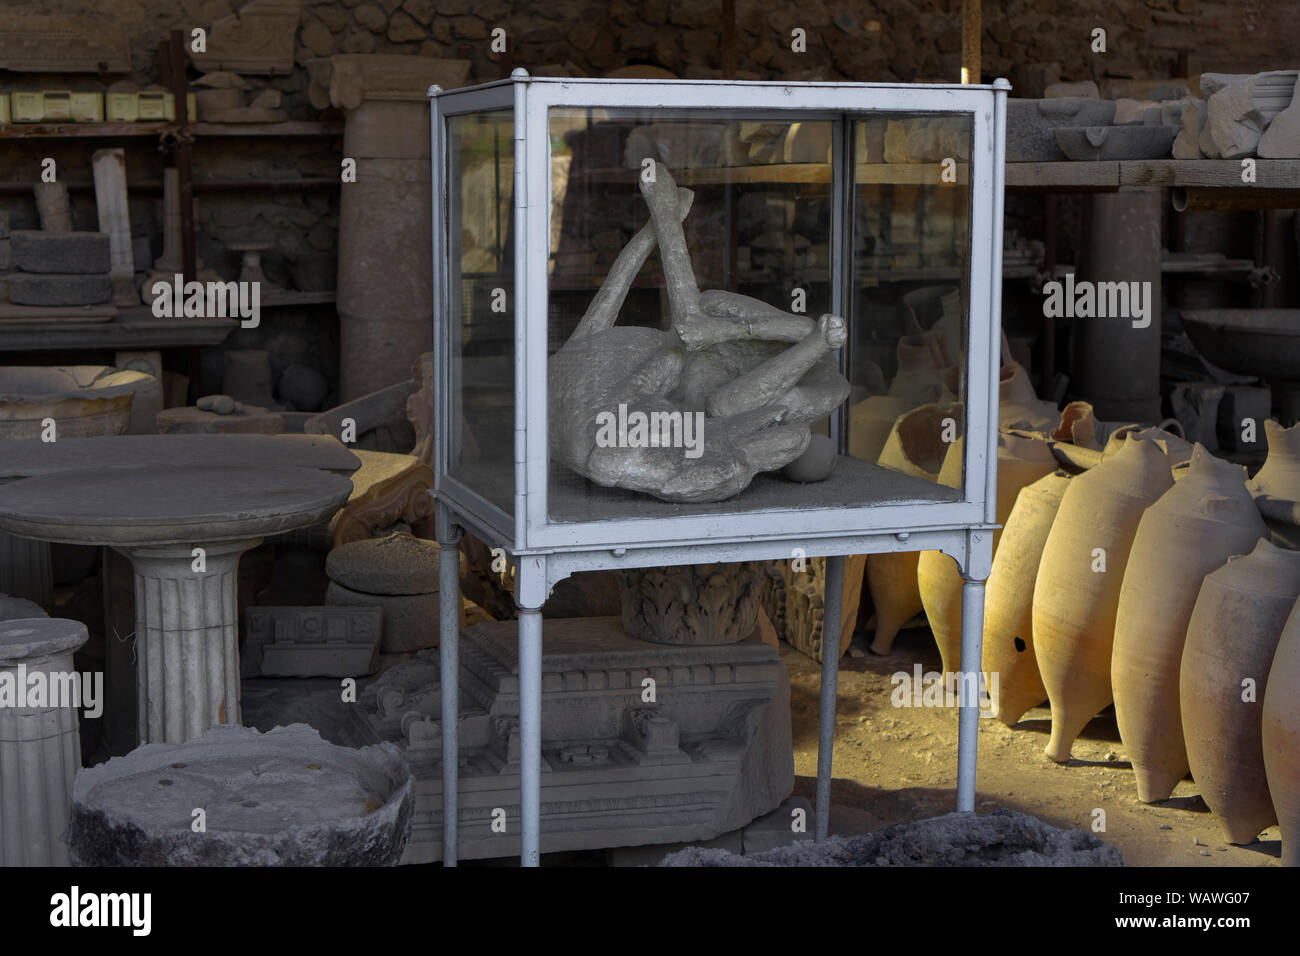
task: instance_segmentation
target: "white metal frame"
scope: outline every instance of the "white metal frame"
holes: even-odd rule
[[[996,503],[997,378],[999,343],[1006,81],[984,86],[699,81],[534,79],[517,69],[510,79],[453,91],[430,90],[432,116],[434,339],[439,371],[435,465],[439,542],[454,546],[462,527],[509,553],[516,570],[516,600],[520,608],[521,770],[520,847],[524,865],[537,865],[539,852],[541,607],[555,582],[578,570],[788,558],[796,546],[809,556],[829,556],[828,580],[842,574],[843,555],[938,549],[955,558],[964,577],[962,671],[979,672],[981,654],[984,580],[989,572]],[[965,475],[962,501],[895,502],[836,509],[782,508],[753,512],[552,523],[547,512],[547,307],[551,208],[549,118],[551,108],[711,110],[853,116],[893,112],[971,114],[971,151]],[[448,204],[446,117],[506,109],[513,110],[515,248],[514,514],[508,514],[447,472],[454,428],[451,335],[460,331],[450,312],[446,209]],[[443,575],[441,622],[444,772],[444,863],[456,863],[457,797],[456,725],[459,592],[454,573]],[[836,125],[832,198],[832,306],[843,315],[851,268],[845,221],[852,186],[842,134]],[[827,836],[837,659],[824,660],[816,835]],[[958,810],[973,810],[978,704],[969,701],[959,709]],[[839,615],[827,612],[824,645],[837,647]]]

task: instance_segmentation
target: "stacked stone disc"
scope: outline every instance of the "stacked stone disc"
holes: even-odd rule
[[[11,233],[10,248],[13,271],[8,281],[10,301],[17,305],[63,307],[99,305],[111,302],[113,289],[110,274],[110,250],[108,234],[98,232],[54,232],[34,230],[19,230]]]

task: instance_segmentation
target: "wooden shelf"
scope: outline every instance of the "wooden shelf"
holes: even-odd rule
[[[97,138],[154,137],[171,124],[164,122],[101,123],[69,123],[9,124],[0,126],[0,139],[69,138]]]
[[[165,122],[100,123],[69,123],[9,124],[0,126],[0,139],[156,137],[164,130],[177,124]],[[197,122],[189,126],[197,137],[321,137],[342,135],[344,123],[335,121],[287,121],[279,123],[252,123],[234,124]]]
[[[674,172],[674,179],[681,186],[718,185],[760,185],[805,184],[827,185],[831,184],[831,165],[822,163],[773,163],[742,166],[692,168]],[[856,166],[857,184],[908,185],[949,185],[940,181],[941,167],[936,163],[867,163]],[[593,182],[634,182],[640,174],[638,169],[606,168],[591,170],[574,178],[586,178]],[[969,163],[960,161],[957,165],[957,184],[969,183]]]
[[[227,137],[262,137],[266,136],[297,137],[313,137],[342,136],[344,125],[341,121],[287,121],[278,123],[219,123],[197,122],[192,127],[198,137],[216,136]]]
[[[1154,160],[1052,162],[1048,163],[1007,163],[1006,168],[1006,184],[1009,192],[1092,192],[1144,187],[1171,187],[1239,190],[1246,199],[1253,189],[1262,192],[1300,189],[1300,159],[1256,159],[1256,182],[1247,184],[1241,181],[1242,166],[1240,160],[1188,160],[1160,159]]]

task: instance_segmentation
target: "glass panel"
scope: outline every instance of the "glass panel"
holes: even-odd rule
[[[554,110],[550,114],[552,197],[548,293],[549,515],[556,522],[734,512],[787,507],[846,507],[901,500],[955,501],[960,494],[935,482],[948,445],[964,431],[965,309],[968,262],[970,117],[867,114],[870,119],[722,111]],[[925,469],[893,466],[911,477],[891,476],[878,468],[879,449],[864,453],[863,416],[838,415],[838,433],[829,438],[828,414],[879,397],[892,399],[880,446],[897,416],[930,404],[934,414],[922,414]],[[832,309],[833,158],[837,127],[857,157],[844,224],[855,242],[849,316],[822,316]],[[962,484],[959,452],[954,485]]]
[[[552,147],[552,215],[549,297],[550,518],[555,522],[794,505],[803,491],[774,473],[801,453],[848,393],[834,348],[827,344],[817,318],[831,309],[831,148],[836,119],[804,120],[721,111],[556,110],[549,117]],[[835,458],[828,439],[822,456]]]
[[[513,110],[455,116],[447,119],[449,279],[450,316],[454,326],[449,337],[451,355],[452,439],[449,474],[512,515],[514,500],[514,321]]]
[[[850,456],[959,489],[964,484],[964,402],[968,381],[967,351],[970,251],[970,210],[969,161],[973,128],[971,114],[913,116],[888,113],[854,121],[853,270],[851,293],[853,322],[847,374],[852,386],[848,442]]]

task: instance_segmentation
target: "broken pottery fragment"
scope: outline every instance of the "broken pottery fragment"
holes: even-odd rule
[[[1069,759],[1072,743],[1084,726],[1112,700],[1110,676],[1115,619],[1123,578],[1132,542],[1143,512],[1174,484],[1167,455],[1153,442],[1131,438],[1097,465],[1069,482],[1046,543],[1034,586],[1032,625],[1039,667],[1052,709],[1052,733],[1045,753],[1060,763]]]
[[[1180,670],[1180,705],[1189,766],[1202,796],[1219,822],[1229,842],[1241,844],[1253,842],[1260,832],[1277,821],[1269,791],[1263,750],[1261,701],[1267,698],[1270,668],[1285,624],[1300,592],[1300,552],[1281,548],[1262,538],[1248,556],[1234,558],[1204,579],[1189,622]]]
[[[1164,158],[1171,155],[1171,146],[1180,127],[1133,125],[1125,126],[1063,127],[1053,130],[1057,143],[1070,160],[1085,161],[1135,160]]]
[[[1122,740],[1134,768],[1139,799],[1147,803],[1167,798],[1189,769],[1184,741],[1179,696],[1179,674],[1188,625],[1204,578],[1232,557],[1248,553],[1268,533],[1244,485],[1244,468],[1213,456],[1197,444],[1187,473],[1143,514],[1131,550],[1118,604],[1111,669],[1116,718]]]

